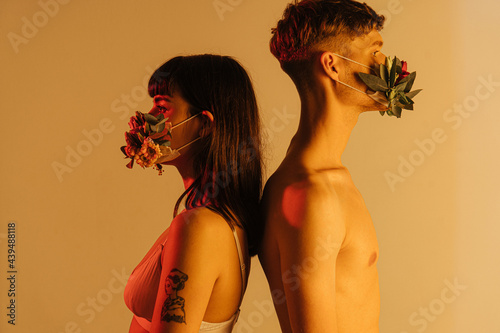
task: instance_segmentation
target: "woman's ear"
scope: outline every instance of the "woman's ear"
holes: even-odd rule
[[[201,112],[202,116],[202,127],[199,136],[204,137],[212,133],[212,132],[215,127],[215,123],[213,114],[209,111],[205,110]]]

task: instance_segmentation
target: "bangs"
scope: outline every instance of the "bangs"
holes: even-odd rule
[[[174,90],[174,81],[171,75],[162,75],[164,76],[157,75],[158,69],[151,77],[148,84],[148,91],[149,95],[153,98],[154,96],[161,95],[167,95],[171,96]]]
[[[176,57],[167,62],[157,69],[152,75],[149,81],[148,86],[148,92],[151,97],[158,95],[170,95],[170,96],[174,93],[176,85],[178,80],[176,79],[179,68],[182,61],[181,57]]]

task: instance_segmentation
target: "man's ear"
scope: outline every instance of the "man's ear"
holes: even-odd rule
[[[215,127],[215,123],[213,114],[209,111],[205,110],[201,112],[202,116],[202,127],[199,134],[201,137],[205,137],[210,134],[211,134]]]
[[[331,52],[323,52],[320,57],[320,61],[323,72],[332,79],[336,81],[338,81],[339,77],[339,72],[341,65],[339,57],[338,57]]]

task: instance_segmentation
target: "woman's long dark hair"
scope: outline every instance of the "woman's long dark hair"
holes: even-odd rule
[[[201,150],[194,156],[194,170],[197,177],[193,183],[178,199],[174,212],[174,217],[182,200],[186,196],[185,205],[186,209],[204,206],[218,213],[228,221],[242,227],[247,233],[250,255],[256,255],[262,232],[262,222],[258,214],[262,183],[260,122],[255,94],[248,74],[238,62],[231,57],[207,54],[203,55],[176,57],[168,61],[154,72],[149,82],[148,90],[151,97],[158,95],[170,95],[174,92],[179,93],[191,106],[190,111],[192,115],[204,110],[210,111],[214,117],[214,129],[210,135],[200,141]]]

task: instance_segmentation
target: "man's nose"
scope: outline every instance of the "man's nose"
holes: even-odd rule
[[[378,52],[376,56],[376,60],[378,64],[385,64],[386,56],[386,55],[381,52]]]

